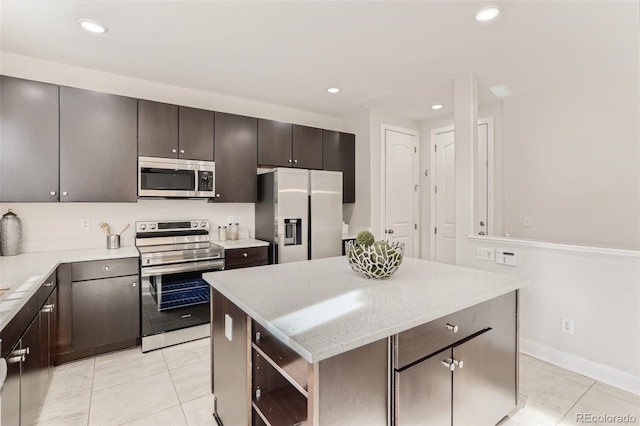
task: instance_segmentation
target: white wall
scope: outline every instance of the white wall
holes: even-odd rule
[[[64,249],[98,248],[106,246],[106,238],[98,224],[104,221],[110,225],[114,234],[118,232],[128,223],[132,226],[121,236],[121,246],[134,246],[134,222],[148,220],[174,220],[205,219],[210,220],[212,239],[217,239],[217,226],[228,224],[228,216],[232,215],[234,222],[240,223],[240,237],[254,237],[254,204],[246,203],[208,203],[204,200],[139,200],[134,203],[0,203],[0,211],[4,212],[10,208],[20,217],[23,227],[23,252],[28,252]],[[81,229],[81,219],[90,219],[90,230]]]
[[[613,73],[588,82],[580,82],[551,91],[504,100],[504,132],[505,230],[513,237],[615,247],[640,248],[640,186],[639,99],[640,85],[636,66]],[[524,215],[532,216],[533,227],[523,227]]]
[[[468,250],[462,265],[502,273],[512,274],[530,280],[530,284],[521,291],[520,304],[520,338],[522,352],[623,389],[640,394],[640,253],[631,251],[619,253],[591,252],[564,245],[535,247],[535,244],[520,244],[507,240],[499,242],[479,239],[464,244]],[[519,267],[511,267],[475,259],[475,247],[499,248],[518,251]],[[574,335],[561,332],[562,317],[574,320]]]

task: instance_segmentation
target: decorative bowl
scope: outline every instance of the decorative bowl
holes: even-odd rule
[[[384,241],[378,241],[368,247],[354,241],[348,241],[346,244],[346,253],[350,266],[355,273],[365,278],[374,279],[385,279],[392,275],[402,263],[405,245],[404,243],[396,242],[388,243]]]

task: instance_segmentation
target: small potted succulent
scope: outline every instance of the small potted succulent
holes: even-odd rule
[[[374,235],[368,231],[362,231],[357,236],[356,241],[349,241],[346,245],[346,252],[349,263],[354,272],[363,277],[377,279],[385,279],[392,275],[398,268],[402,262],[405,244],[399,242],[375,241]]]

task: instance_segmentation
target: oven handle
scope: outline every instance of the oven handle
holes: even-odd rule
[[[223,269],[225,264],[224,260],[214,260],[216,261],[196,262],[192,262],[175,265],[166,265],[154,267],[141,267],[141,277],[147,277],[164,274],[196,271],[216,269]]]

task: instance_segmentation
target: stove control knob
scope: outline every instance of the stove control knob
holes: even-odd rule
[[[149,223],[149,227],[152,231],[153,230],[156,228],[156,224],[152,223],[150,225]]]
[[[195,222],[191,222],[191,228],[197,228],[198,226],[198,222],[194,221]]]
[[[205,228],[207,225],[207,223],[205,222],[200,222],[200,226],[201,228]]]
[[[146,229],[146,225],[145,224],[141,224],[139,227],[139,229],[144,231]]]

